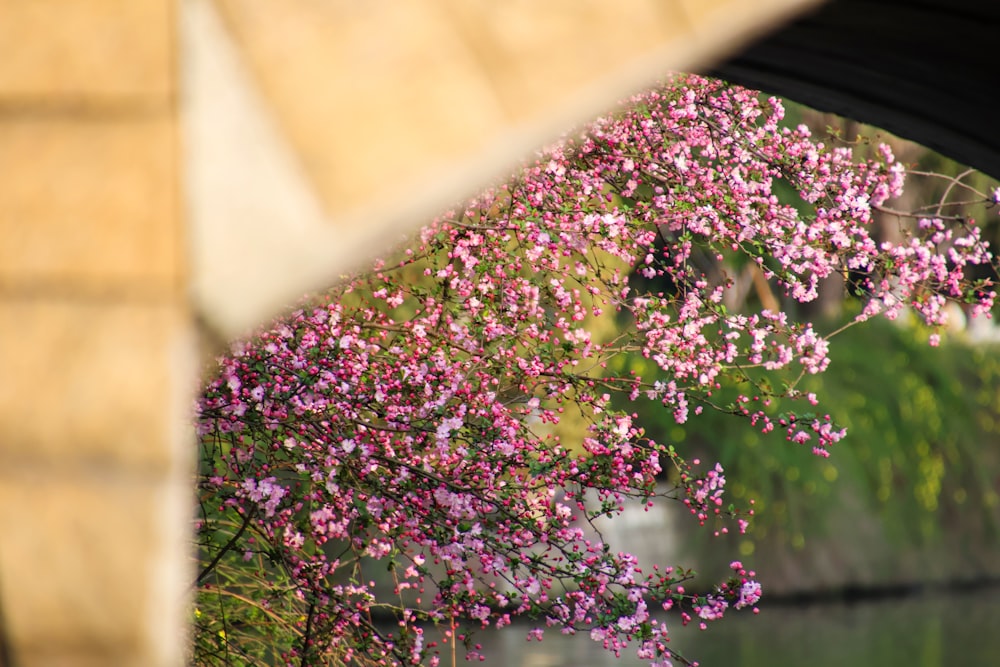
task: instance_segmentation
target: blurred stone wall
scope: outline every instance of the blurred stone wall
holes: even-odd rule
[[[812,0],[530,0],[284,0],[0,0],[0,425],[0,662],[9,665],[182,665],[190,572],[188,539],[193,445],[188,413],[198,381],[199,349],[244,333],[306,290],[322,286],[451,202],[505,171],[517,158],[671,69],[693,69],[733,50]]]
[[[189,569],[183,544],[189,507],[191,450],[187,417],[195,373],[185,233],[180,207],[176,25],[178,5],[170,0],[5,1],[0,2],[0,305],[0,593],[6,661],[15,665],[60,665],[179,664],[182,659],[181,627]]]

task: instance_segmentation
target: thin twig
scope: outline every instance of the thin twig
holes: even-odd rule
[[[195,584],[197,586],[211,573],[221,560],[224,555],[233,547],[249,525],[255,512],[252,507],[247,513],[241,526],[236,533],[219,552],[213,559],[201,572],[196,579]]]

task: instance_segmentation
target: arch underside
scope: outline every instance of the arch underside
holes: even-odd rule
[[[831,112],[886,129],[1000,179],[1000,134],[993,87],[999,80],[993,47],[1000,24],[1000,3],[978,0],[834,0],[750,45],[708,71],[714,76],[792,99],[822,111]]]

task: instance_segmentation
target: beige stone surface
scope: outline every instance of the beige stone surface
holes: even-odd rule
[[[517,159],[533,144],[552,139],[571,122],[580,122],[612,106],[617,98],[650,83],[670,69],[693,67],[736,47],[784,14],[812,3],[808,0],[779,0],[695,2],[691,0],[548,0],[402,0],[369,2],[297,0],[216,0],[268,99],[333,216],[360,210],[384,210],[386,198],[405,201],[439,188],[438,179],[462,182],[470,156],[491,159],[503,145],[515,150],[507,159]]]
[[[245,53],[308,172],[315,178],[321,196],[332,211],[352,210],[369,204],[375,189],[387,196],[401,196],[416,174],[436,172],[444,162],[485,147],[506,119],[501,104],[448,17],[434,2],[407,0],[392,3],[320,2],[293,0],[279,4],[252,0],[221,1],[227,23],[246,48]]]
[[[217,0],[227,22],[331,215],[346,228],[355,221],[346,215],[360,211],[400,211],[406,202],[423,204],[428,193],[468,194],[470,176],[482,183],[506,165],[492,163],[488,169],[468,161],[473,156],[512,163],[533,145],[555,137],[559,130],[613,105],[616,95],[655,79],[654,71],[635,72],[635,63],[660,54],[666,44],[687,37],[692,29],[684,9],[675,2],[580,0],[553,2],[462,0],[406,0],[368,3],[291,0],[280,5],[264,0]],[[592,94],[602,84],[608,89],[598,98]]]
[[[4,54],[0,70],[0,100],[7,104],[19,105],[27,101],[49,105],[71,100],[90,106],[108,102],[161,100],[175,91],[174,45],[175,0],[0,0],[0,50]]]
[[[0,470],[52,466],[111,475],[113,470],[161,475],[192,459],[187,442],[178,437],[183,425],[190,420],[190,404],[187,398],[196,388],[190,363],[184,358],[192,338],[179,303],[153,304],[56,301],[0,300],[0,422],[3,426],[3,446],[0,450]]]
[[[194,332],[186,304],[178,299],[152,304],[129,300],[16,298],[0,298],[0,531],[0,596],[7,634],[18,666],[180,665],[183,661],[187,596],[193,575],[190,559],[191,481],[194,453],[190,411],[196,380]]]
[[[631,61],[659,51],[673,40],[686,39],[693,27],[688,10],[681,2],[630,0],[607,2],[596,0],[559,0],[544,2],[525,0],[498,2],[490,0],[446,0],[435,3],[467,48],[465,56],[473,60],[500,100],[508,122],[516,122],[540,117],[563,106],[567,95],[573,95],[615,75]],[[652,82],[658,73],[649,71],[647,78]],[[609,106],[617,100],[610,98],[603,102]]]
[[[5,647],[18,667],[133,665],[163,667],[183,664],[190,572],[191,474],[194,456],[189,409],[196,384],[196,340],[187,294],[187,252],[179,201],[175,0],[0,0],[0,254],[0,613]]]
[[[5,634],[11,642],[17,667],[112,665],[144,667],[182,664],[185,638],[171,616],[181,617],[185,595],[187,559],[171,542],[178,532],[164,525],[180,498],[164,489],[164,482],[144,476],[116,475],[91,476],[68,474],[57,465],[11,476],[9,469],[0,473],[0,525],[4,529],[0,549],[0,570],[3,574],[2,598],[5,614]]]
[[[317,285],[329,279],[334,267],[347,265],[356,258],[343,253],[351,248],[344,240],[345,232],[327,224],[322,205],[297,158],[267,108],[217,14],[205,0],[187,1],[183,25],[184,59],[183,74],[184,180],[185,208],[190,232],[192,293],[203,318],[229,337],[259,324],[261,312],[273,313],[289,303],[288,284]],[[258,257],[261,248],[267,248],[266,258]]]
[[[0,286],[10,289],[28,285],[64,284],[80,291],[123,290],[139,293],[181,289],[182,254],[177,189],[177,158],[175,121],[166,113],[100,120],[65,117],[14,117],[0,121],[0,239]]]

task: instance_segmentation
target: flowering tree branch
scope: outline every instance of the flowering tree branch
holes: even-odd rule
[[[446,213],[423,229],[414,244],[308,302],[223,356],[198,405],[203,464],[199,554],[215,583],[200,575],[196,653],[216,656],[219,599],[252,598],[259,609],[223,605],[222,612],[240,617],[246,646],[276,627],[274,617],[297,629],[259,649],[268,660],[304,664],[439,664],[441,647],[425,640],[421,622],[443,623],[452,644],[468,634],[455,623],[501,628],[522,616],[536,620],[535,638],[547,628],[586,633],[616,655],[630,644],[654,665],[689,664],[670,647],[668,627],[649,607],[680,610],[682,623],[715,621],[730,609],[753,608],[762,591],[752,572],[734,560],[732,576],[705,595],[685,591],[691,572],[675,566],[647,566],[606,543],[596,519],[620,515],[627,500],[680,502],[700,524],[716,532],[745,531],[751,511],[724,505],[725,475],[721,467],[688,460],[674,445],[650,440],[616,399],[656,401],[680,424],[708,409],[723,410],[764,431],[784,428],[788,438],[824,457],[844,433],[829,416],[812,414],[819,399],[788,386],[771,390],[766,374],[789,367],[807,375],[827,369],[829,336],[772,308],[735,312],[724,304],[733,282],[725,265],[752,265],[785,298],[805,302],[816,298],[818,280],[847,270],[863,275],[865,303],[857,321],[910,308],[932,326],[945,324],[945,300],[959,300],[986,314],[994,297],[991,284],[966,280],[966,268],[993,260],[976,227],[923,217],[900,244],[876,243],[870,229],[872,211],[902,192],[904,171],[886,147],[866,161],[813,140],[806,128],[784,128],[781,104],[750,91],[694,76],[677,78],[549,148],[505,183]],[[637,354],[656,364],[657,380],[613,373],[614,361]],[[366,562],[390,573],[394,595],[385,599],[364,575]],[[720,388],[753,386],[732,404],[718,404]],[[809,405],[773,419],[769,407],[778,400]],[[399,624],[391,630],[375,622],[375,611],[389,611]],[[793,202],[776,195],[779,182],[797,192]],[[221,643],[238,642],[231,624]]]

